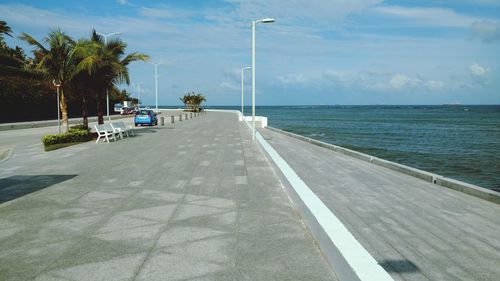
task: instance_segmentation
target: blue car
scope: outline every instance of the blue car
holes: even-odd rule
[[[135,126],[142,125],[148,125],[152,126],[158,124],[158,121],[156,113],[151,110],[146,109],[142,109],[137,111],[134,120]]]

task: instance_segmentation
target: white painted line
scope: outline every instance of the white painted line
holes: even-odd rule
[[[393,279],[377,262],[355,238],[343,224],[313,192],[309,188],[288,164],[264,138],[257,131],[256,138],[287,179],[295,192],[297,196],[291,195],[292,199],[297,199],[302,202],[295,202],[305,207],[305,210],[299,206],[299,211],[303,216],[304,220],[315,236],[340,280],[379,281],[388,281]]]

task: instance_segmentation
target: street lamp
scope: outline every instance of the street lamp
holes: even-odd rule
[[[257,23],[271,23],[275,22],[275,20],[271,18],[265,18],[258,20],[252,21],[252,140],[255,140],[255,73],[256,69],[255,64],[255,28]]]
[[[137,83],[137,94],[138,98],[137,100],[138,110],[140,110],[140,83]]]
[[[249,67],[245,67],[241,68],[241,112],[244,119],[244,70],[253,68],[251,67],[247,66]]]
[[[105,41],[105,45],[107,45],[107,37],[115,35],[118,35],[122,33],[120,32],[116,32],[107,34],[99,33],[101,32],[96,32],[96,34],[103,36]],[[107,111],[107,115],[109,122],[111,119],[109,113],[109,93],[107,88],[106,91],[106,99]]]
[[[155,69],[155,87],[156,103],[156,111],[158,111],[158,88],[157,77],[158,79],[157,70],[157,66],[161,64],[162,63],[156,63],[148,62],[153,65],[154,65]]]
[[[55,87],[56,87],[57,91],[57,107],[58,125],[58,130],[59,134],[61,134],[60,117],[60,113],[59,90],[60,86],[61,88],[61,84],[60,82],[56,82],[55,78],[52,82]]]

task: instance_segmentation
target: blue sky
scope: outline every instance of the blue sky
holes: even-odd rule
[[[209,105],[239,105],[241,99],[240,68],[251,64],[251,20],[267,17],[276,18],[275,24],[257,24],[257,105],[350,104],[436,104],[460,102],[466,104],[500,104],[500,0],[432,0],[410,1],[356,0],[278,0],[141,1],[137,0],[99,1],[48,1],[0,0],[0,19],[8,22],[16,37],[23,31],[40,40],[52,29],[58,27],[75,38],[89,36],[92,27],[103,33],[121,32],[119,37],[128,43],[128,52],[137,51],[151,55],[151,61],[163,63],[158,68],[159,105],[179,105],[178,97],[189,91],[201,92],[206,96]],[[150,63],[132,63],[130,70],[132,85],[124,86],[137,96],[137,83],[141,85],[141,99],[144,104],[155,104],[154,68]],[[246,71],[246,104],[250,103],[250,71]],[[30,48],[17,38],[6,38],[9,44]]]

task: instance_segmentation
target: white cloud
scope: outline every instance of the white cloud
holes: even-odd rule
[[[480,62],[489,62],[492,71],[480,66],[491,77],[499,64],[492,61],[497,57],[493,50],[496,46],[470,40],[464,40],[459,32],[450,33],[452,38],[442,37],[436,38],[435,34],[425,37],[409,28],[405,35],[388,32],[379,33],[376,25],[367,30],[364,25],[402,24],[401,26],[417,23],[421,26],[456,27],[472,27],[474,23],[479,23],[474,39],[489,40],[489,22],[455,13],[450,9],[387,7],[384,11],[380,1],[319,0],[312,3],[298,0],[284,1],[252,1],[234,0],[232,5],[213,8],[208,6],[194,8],[173,4],[153,4],[149,7],[136,8],[118,7],[116,14],[88,14],[70,10],[41,9],[30,6],[0,4],[0,13],[16,31],[26,31],[40,40],[53,27],[60,27],[74,38],[88,36],[92,27],[98,28],[101,33],[122,32],[121,38],[128,43],[127,51],[137,51],[149,54],[153,60],[169,59],[174,67],[163,66],[158,73],[165,81],[159,81],[159,92],[166,91],[160,99],[175,96],[183,90],[202,89],[204,93],[240,92],[241,67],[250,63],[250,20],[270,16],[275,17],[277,21],[275,25],[260,25],[257,36],[258,89],[264,91],[278,86],[286,92],[293,90],[304,93],[295,102],[305,101],[308,94],[315,91],[319,93],[359,93],[359,97],[366,97],[370,94],[411,91],[432,91],[443,92],[454,89],[458,84],[448,78],[453,70],[464,81],[472,85],[479,85],[469,66],[472,58]],[[154,90],[153,67],[147,64],[135,63],[130,68],[132,81],[140,81]],[[360,33],[354,28],[346,32],[331,32],[344,24],[356,27],[359,22]],[[232,102],[226,94],[218,100],[211,98],[211,102],[223,104]],[[449,65],[449,70],[436,70],[431,65]],[[175,83],[179,87],[174,91],[165,83]],[[251,79],[251,71],[245,71],[245,79]],[[141,99],[146,99],[152,95],[141,94]],[[121,1],[129,6],[133,5],[128,1]]]
[[[470,2],[475,5],[495,6],[500,6],[500,1],[496,0],[467,0],[465,1]],[[454,3],[455,3],[456,0],[450,0]]]
[[[139,11],[139,14],[142,16],[160,18],[169,18],[173,17],[173,16],[172,12],[168,11],[168,9],[164,8],[155,8],[141,7]]]
[[[219,84],[219,88],[224,91],[236,91],[241,89],[240,86],[230,82],[224,81]]]
[[[470,74],[474,77],[482,77],[487,74],[487,69],[480,65],[476,63],[475,63],[469,66],[469,68]]]
[[[304,76],[304,74],[292,74],[288,75],[278,76],[277,78],[281,83],[286,85],[295,84],[306,84],[310,82],[309,79]]]
[[[400,90],[406,88],[413,88],[420,85],[423,81],[417,78],[412,78],[405,76],[407,75],[400,74],[396,74],[390,79],[389,83],[391,87],[397,90]]]
[[[445,88],[445,83],[441,81],[430,80],[425,83],[425,85],[428,89],[433,91],[437,91],[441,90]]]
[[[127,0],[116,0],[117,3],[121,5],[133,6],[137,6],[131,3]]]
[[[413,90],[417,89],[423,91],[440,91],[445,89],[446,85],[443,81],[435,80],[430,80],[422,78],[415,78],[402,74],[394,74],[390,79],[388,83],[389,89],[400,91]],[[387,90],[387,87],[383,87],[383,84],[379,84],[380,88]]]
[[[491,43],[493,42],[500,41],[500,22],[482,21],[476,21],[471,24],[471,35],[473,39],[478,39],[483,41],[487,43]]]
[[[226,0],[226,2],[232,3],[237,5],[236,18],[242,19],[247,21],[265,17],[275,17],[281,25],[287,25],[292,24],[297,25],[324,24],[334,23],[345,18],[349,14],[361,12],[367,8],[382,2],[382,0],[316,0],[312,2],[300,0],[283,0],[279,1],[257,0],[247,1],[249,0]]]
[[[174,8],[166,6],[160,6],[158,7],[143,7],[139,8],[139,14],[142,16],[153,18],[157,18],[176,19],[183,18],[188,19],[195,16],[196,12],[183,9]]]
[[[461,15],[450,9],[440,8],[428,8],[392,6],[377,6],[371,10],[375,12],[384,15],[386,15],[404,19],[416,23],[420,25],[429,26],[452,27],[469,27],[474,22],[478,20],[477,18]]]

